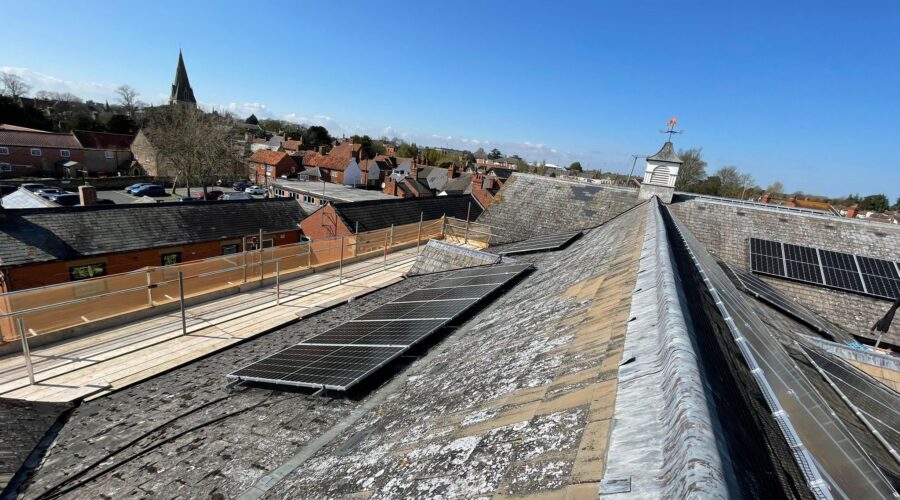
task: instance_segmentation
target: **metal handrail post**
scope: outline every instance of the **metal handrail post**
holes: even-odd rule
[[[280,260],[277,260],[275,264],[276,268],[275,270],[276,274],[276,305],[280,305]]]
[[[21,317],[17,317],[16,320],[19,331],[22,344],[22,349],[29,378],[30,385],[34,385],[35,383],[34,371],[26,334],[26,330],[24,324],[24,319]]]
[[[264,265],[263,260],[264,262],[263,251],[263,231],[261,228],[259,231],[259,238],[258,242],[259,248],[259,254],[260,276],[260,285],[261,287],[264,277]]]
[[[185,304],[184,283],[183,272],[179,270],[178,275],[180,298],[180,304],[183,334],[187,336],[186,323],[186,311]]]
[[[248,270],[247,263],[247,255],[246,246],[244,246],[243,249],[243,283],[247,284],[247,274]]]
[[[358,229],[359,222],[357,220],[355,224],[354,241],[354,251],[353,256],[356,257],[358,256],[358,248],[359,244],[358,235],[359,234]]]
[[[146,276],[147,280],[147,288],[148,304],[149,308],[153,306],[152,291],[152,276],[151,278],[152,269],[148,268]]]
[[[466,222],[464,240],[464,244],[468,244],[468,235],[470,223],[471,202],[469,202],[467,211]]]
[[[385,232],[384,243],[383,257],[384,261],[384,266],[386,267],[387,256],[388,246],[388,234],[389,233]]]
[[[417,242],[417,256],[420,252],[420,247],[422,231],[423,220],[424,212],[420,212],[420,220],[418,225]]]
[[[344,238],[342,235],[341,240],[340,252],[339,263],[339,285],[342,284],[342,274],[343,264],[344,249],[345,241],[344,243]]]

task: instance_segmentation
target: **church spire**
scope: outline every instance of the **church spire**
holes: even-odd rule
[[[179,50],[179,57],[175,80],[172,86],[170,100],[170,104],[178,103],[196,105],[196,101],[187,74],[181,50]]]

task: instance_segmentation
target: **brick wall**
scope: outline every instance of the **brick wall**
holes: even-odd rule
[[[749,271],[749,238],[753,237],[891,260],[900,261],[900,227],[888,224],[875,223],[835,217],[810,215],[773,209],[739,206],[703,200],[676,197],[675,202],[667,207],[680,219],[717,259]],[[889,308],[889,302],[855,294],[774,278],[761,277],[766,281],[795,298],[802,304],[855,334],[872,338],[869,329]],[[885,341],[900,346],[900,321],[896,321]]]
[[[156,249],[152,249],[90,257],[76,260],[53,262],[17,267],[7,270],[7,280],[3,291],[11,291],[69,282],[71,266],[102,262],[106,263],[106,275],[133,271],[141,268],[161,265],[161,255],[181,251],[181,261],[185,262],[213,257],[222,255],[222,245],[238,243],[239,250],[241,240],[239,239],[199,243]],[[299,242],[299,234],[296,230],[278,233],[273,233],[276,246]],[[266,234],[266,239],[271,235]]]
[[[345,225],[341,219],[337,217],[336,213],[331,204],[327,204],[322,207],[301,221],[301,230],[303,235],[313,240],[318,240],[352,235],[353,231]]]
[[[0,164],[10,164],[11,171],[0,171],[0,177],[31,177],[48,175],[52,176],[62,173],[62,169],[57,169],[56,161],[68,161],[85,162],[85,152],[81,149],[54,148],[40,147],[41,152],[40,156],[32,156],[30,147],[12,146],[7,146],[9,154],[0,156]],[[70,157],[62,157],[61,150],[69,151]]]
[[[639,203],[637,190],[607,187],[533,175],[516,173],[508,180],[497,194],[494,201],[479,218],[479,222],[499,227],[498,236],[493,244],[499,244],[522,240],[538,234],[548,234],[593,227],[606,221]]]

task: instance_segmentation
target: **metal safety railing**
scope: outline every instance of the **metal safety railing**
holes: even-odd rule
[[[34,382],[28,338],[71,329],[87,327],[102,321],[150,310],[177,302],[181,313],[182,334],[187,334],[186,300],[210,297],[217,293],[235,293],[248,284],[262,286],[268,279],[274,281],[275,293],[274,305],[281,305],[281,288],[283,276],[324,266],[338,266],[338,284],[344,283],[344,262],[382,255],[382,266],[387,266],[390,252],[413,245],[419,248],[424,241],[445,237],[445,219],[425,222],[421,216],[418,223],[410,224],[327,239],[262,248],[247,249],[245,244],[243,252],[160,267],[152,267],[125,273],[0,294],[0,333],[4,342],[20,341],[30,380]],[[257,241],[263,242],[266,235],[261,232]]]

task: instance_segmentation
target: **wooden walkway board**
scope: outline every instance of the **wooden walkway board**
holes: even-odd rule
[[[281,283],[281,305],[275,305],[275,287],[269,286],[188,307],[186,311],[188,334],[183,336],[180,311],[176,311],[45,346],[33,348],[31,352],[37,384],[29,384],[23,356],[19,353],[0,356],[0,397],[19,400],[65,402],[97,398],[290,322],[402,280],[415,261],[416,249],[408,249],[389,254],[386,266],[381,256],[343,266],[343,283],[338,284],[340,270],[333,268]]]

